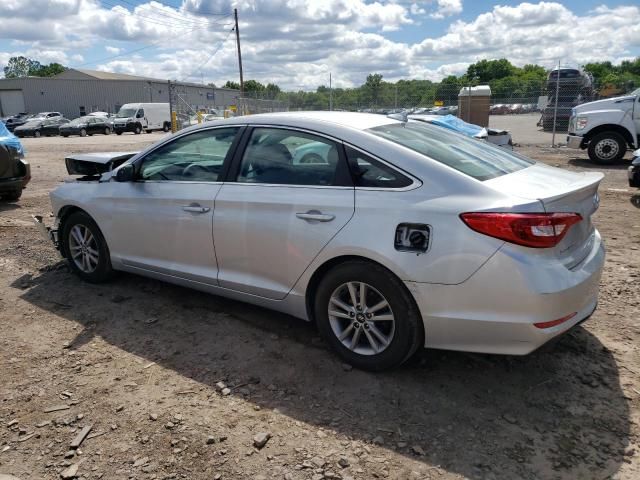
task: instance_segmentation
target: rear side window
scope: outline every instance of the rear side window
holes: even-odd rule
[[[401,188],[406,187],[412,184],[412,180],[401,174],[396,170],[388,166],[353,148],[346,146],[347,157],[354,184],[357,187],[388,188]]]
[[[408,148],[461,172],[477,180],[484,181],[521,170],[530,166],[536,162],[505,149],[491,145],[482,140],[473,138],[430,124],[414,122],[388,124],[370,129],[368,132]]]

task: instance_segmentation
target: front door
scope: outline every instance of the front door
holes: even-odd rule
[[[354,187],[349,185],[350,179],[341,145],[327,138],[295,130],[259,127],[253,129],[233,180],[224,184],[216,197],[214,219],[214,237],[219,269],[219,286],[272,299],[283,299],[311,262],[352,217],[354,210]]]
[[[217,264],[214,248],[212,228],[214,200],[221,186],[219,178],[225,160],[232,150],[232,145],[239,130],[238,126],[203,130],[182,136],[152,151],[136,162],[137,182],[110,182],[111,222],[107,222],[111,254],[130,267],[157,272],[212,285],[217,283]]]

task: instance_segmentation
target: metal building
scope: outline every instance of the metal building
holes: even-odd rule
[[[58,111],[68,118],[74,118],[96,111],[105,111],[109,113],[116,113],[122,104],[138,102],[169,102],[169,81],[117,73],[80,69],[70,69],[53,77],[28,77],[8,79],[0,79],[0,116],[8,116],[23,112],[36,113],[46,111]],[[173,101],[181,103],[183,108],[187,105],[195,110],[213,108],[224,109],[237,104],[239,94],[237,90],[213,87],[200,84],[171,81]]]

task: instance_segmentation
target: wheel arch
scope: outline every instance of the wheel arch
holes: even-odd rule
[[[62,244],[62,240],[61,236],[64,228],[64,223],[68,217],[74,213],[82,213],[88,216],[95,224],[104,239],[104,234],[102,230],[96,221],[90,213],[84,209],[76,205],[65,205],[59,209],[57,216],[59,220],[58,227],[59,236],[59,240]],[[60,247],[60,252],[62,256],[66,258],[66,249],[61,246]]]
[[[584,136],[583,145],[586,146],[595,135],[606,132],[614,132],[620,134],[624,138],[627,143],[628,147],[634,147],[635,143],[633,137],[631,133],[628,129],[620,125],[614,124],[604,124],[593,128]]]
[[[419,308],[413,294],[406,286],[400,277],[386,266],[378,261],[372,259],[361,255],[350,254],[337,256],[329,259],[316,268],[307,283],[305,291],[305,305],[307,316],[310,321],[315,323],[315,319],[313,302],[318,286],[326,274],[332,269],[341,264],[351,261],[360,261],[372,264],[381,267],[398,280],[413,302],[417,312],[421,312]]]

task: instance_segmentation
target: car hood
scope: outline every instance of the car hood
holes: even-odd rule
[[[111,171],[138,153],[139,152],[109,152],[91,153],[77,154],[66,157],[65,160],[67,170],[70,175],[99,175]]]
[[[626,111],[633,107],[633,103],[635,99],[635,96],[624,96],[622,97],[618,97],[607,99],[599,100],[582,104],[574,107],[574,110],[577,114],[594,111],[615,110]]]

